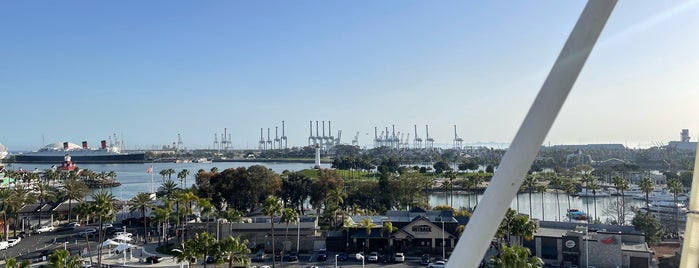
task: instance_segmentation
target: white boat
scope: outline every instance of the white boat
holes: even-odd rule
[[[680,202],[676,203],[672,201],[657,201],[652,203],[647,207],[642,207],[640,210],[644,212],[648,212],[650,213],[662,221],[665,220],[675,220],[675,213],[677,216],[677,220],[681,222],[686,222],[686,215],[688,211],[685,204]]]
[[[664,189],[656,189],[650,193],[649,193],[648,197],[648,201],[651,202],[665,201],[666,202],[675,202],[674,196],[675,195],[671,193]],[[684,202],[688,200],[688,196],[685,194],[679,194],[677,201]],[[645,193],[641,193],[641,194],[634,196],[633,199],[640,200],[646,200],[646,196]]]
[[[583,187],[579,193],[578,191],[578,196],[581,197],[606,197],[610,196],[610,193],[603,189],[600,189],[592,191],[588,191],[587,188]]]
[[[612,195],[632,196],[644,195],[644,194],[640,187],[636,185],[630,185],[629,189],[624,190],[622,194],[622,192],[617,190],[615,187],[611,187],[607,188],[607,191]]]
[[[0,160],[4,158],[8,155],[8,152],[5,146],[1,144],[0,145]]]

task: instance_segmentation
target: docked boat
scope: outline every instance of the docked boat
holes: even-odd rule
[[[611,194],[609,195],[629,196],[633,196],[644,195],[644,194],[641,188],[637,185],[630,185],[629,189],[624,190],[623,192],[616,189],[617,188],[611,187],[607,188],[607,191]]]
[[[675,202],[674,195],[665,189],[654,189],[648,196],[648,202]],[[677,201],[684,202],[688,200],[688,196],[685,194],[679,194]],[[633,197],[633,199],[638,200],[646,200],[645,192],[641,194]]]
[[[593,190],[588,191],[587,188],[583,187],[581,190],[577,195],[580,197],[606,197],[610,196],[609,192],[606,191],[602,189],[600,189],[592,191]]]
[[[662,221],[678,219],[677,220],[681,222],[686,222],[686,215],[688,211],[685,204],[680,202],[675,203],[674,201],[656,201],[652,203],[647,207],[640,208],[641,211],[650,213]],[[676,213],[677,217],[674,217]]]
[[[570,220],[582,221],[586,221],[588,220],[588,216],[587,215],[584,211],[576,209],[569,209],[566,215]]]
[[[22,163],[60,163],[64,161],[64,157],[69,154],[73,162],[81,164],[96,163],[145,163],[145,152],[125,153],[121,152],[119,146],[108,146],[106,141],[102,139],[100,148],[89,148],[87,142],[83,141],[81,146],[67,142],[50,144],[34,152],[18,154],[14,156],[15,162]]]

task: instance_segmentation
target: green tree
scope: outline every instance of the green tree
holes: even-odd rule
[[[545,215],[544,198],[544,194],[546,191],[547,190],[547,186],[542,184],[536,187],[537,192],[541,193],[541,199],[542,217],[542,221],[545,220]]]
[[[228,263],[228,268],[232,268],[234,263],[241,265],[250,265],[250,250],[247,245],[249,240],[243,238],[242,241],[240,237],[234,237],[230,236],[219,242],[221,244],[220,248],[222,252],[226,255]]]
[[[667,185],[669,192],[673,194],[674,204],[677,204],[679,200],[678,201],[679,194],[685,193],[684,192],[684,186],[680,180],[678,179],[671,179],[667,181]],[[679,231],[679,227],[678,216],[679,214],[677,205],[674,205],[674,213],[673,211],[674,219],[674,231],[677,232]]]
[[[597,213],[597,206],[596,202],[597,190],[599,190],[601,187],[599,183],[596,178],[592,177],[591,176],[591,180],[588,183],[587,188],[588,192],[590,190],[592,190],[593,194],[593,199],[594,215],[594,219],[595,221],[598,220]]]
[[[36,186],[36,195],[39,202],[40,207],[43,208],[43,205],[47,203],[48,202],[52,202],[56,200],[56,193],[54,189],[48,184],[44,182],[39,182]],[[42,213],[43,209],[39,209],[39,227],[41,227],[41,225]],[[29,173],[32,174],[34,173]]]
[[[97,215],[99,220],[99,241],[104,241],[103,224],[105,220],[112,221],[115,216],[115,207],[114,203],[116,200],[115,196],[110,193],[103,190],[101,190],[92,194],[92,209],[93,213]],[[100,244],[98,254],[98,266],[101,268],[102,246]]]
[[[525,177],[524,184],[528,189],[529,201],[529,215],[533,217],[532,210],[532,193],[537,183],[537,178],[533,175],[528,175]]]
[[[658,219],[650,213],[639,211],[632,220],[632,224],[635,230],[638,230],[644,233],[645,237],[645,241],[648,245],[652,247],[660,242],[663,235],[663,227]]]
[[[576,189],[574,184],[572,180],[568,179],[564,180],[563,189],[567,196],[568,210],[569,211],[571,210],[570,197],[572,195],[576,193]]]
[[[641,191],[645,193],[646,199],[645,197],[646,203],[646,207],[649,207],[649,195],[654,189],[654,185],[652,181],[649,177],[645,177],[643,178],[642,178],[639,184],[639,186],[641,189]]]
[[[68,200],[68,216],[69,222],[72,217],[72,201],[74,200],[78,202],[82,202],[87,194],[88,194],[90,190],[84,182],[74,179],[68,179],[63,182],[63,197]]]
[[[506,268],[515,267],[543,267],[544,261],[540,258],[535,256],[531,256],[531,252],[528,248],[516,245],[509,248],[506,244],[501,247],[499,257],[495,256],[491,257],[490,264],[495,267],[502,267]]]
[[[11,214],[14,209],[13,208],[17,206],[17,201],[14,197],[12,190],[8,188],[0,188],[0,214],[2,214],[3,223],[8,223],[8,215]],[[4,240],[7,240],[9,236],[9,224],[3,224]]]
[[[135,211],[140,212],[141,216],[144,220],[144,231],[143,236],[147,244],[148,238],[148,223],[145,219],[146,215],[145,214],[146,210],[155,207],[155,201],[151,197],[151,193],[140,192],[130,200],[130,206],[129,210],[133,213]]]
[[[61,249],[57,249],[47,258],[48,266],[51,268],[77,268],[81,267],[82,263],[82,259],[78,256],[69,256],[69,252],[65,250]]]
[[[549,186],[554,188],[556,197],[557,211],[557,220],[559,221],[561,220],[560,213],[559,189],[563,186],[563,179],[556,174],[554,173],[550,176],[549,181]]]
[[[281,216],[280,221],[285,223],[286,225],[285,239],[284,250],[289,250],[285,248],[288,243],[288,238],[289,224],[292,222],[298,222],[298,216],[296,212],[291,208],[284,208],[281,213]]]
[[[276,255],[275,246],[275,235],[274,224],[276,215],[280,214],[282,210],[282,206],[279,198],[269,195],[263,204],[263,214],[270,217],[270,222],[272,237],[272,253]],[[273,267],[276,266],[276,261],[273,257]]]
[[[364,228],[366,232],[366,241],[365,248],[367,249],[371,248],[369,246],[369,240],[372,230],[372,229],[374,226],[372,219],[370,217],[366,217],[364,218],[358,222],[359,227]]]
[[[612,178],[612,182],[619,194],[616,195],[617,203],[618,205],[619,203],[619,196],[622,196],[619,212],[619,217],[617,218],[621,221],[620,222],[621,225],[625,225],[625,215],[626,217],[625,208],[626,210],[625,204],[624,191],[629,189],[630,187],[628,180],[618,176],[616,176]]]
[[[186,183],[186,179],[187,177],[190,173],[187,169],[183,169],[177,174],[177,178],[179,178],[181,182],[181,184],[183,188],[184,189],[188,188]]]
[[[382,224],[381,234],[382,238],[384,236],[389,237],[390,235],[391,234],[396,231],[400,229],[398,228],[393,226],[392,222],[390,221],[384,221]]]

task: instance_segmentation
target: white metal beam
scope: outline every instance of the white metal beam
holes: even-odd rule
[[[489,246],[505,213],[522,182],[542,143],[587,59],[617,1],[613,0],[589,0],[582,13],[523,122],[512,143],[504,156],[498,169],[458,243],[446,266],[450,268],[461,267],[477,267]]]

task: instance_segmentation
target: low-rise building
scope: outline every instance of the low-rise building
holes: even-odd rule
[[[529,248],[532,254],[542,258],[546,264],[559,267],[626,267],[641,268],[651,266],[652,252],[645,242],[645,236],[630,226],[625,226],[560,222],[541,221],[537,232],[532,240],[522,242],[524,246]]]

